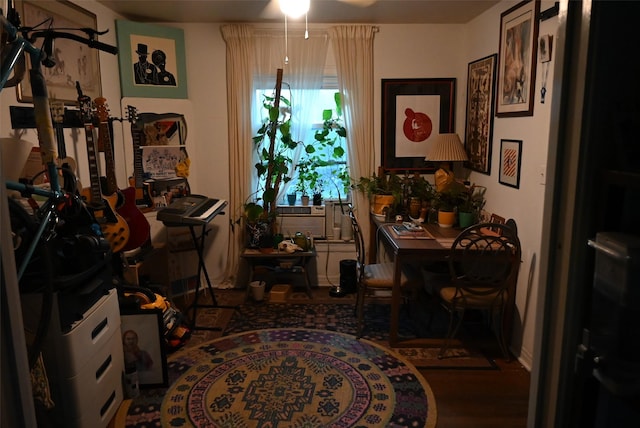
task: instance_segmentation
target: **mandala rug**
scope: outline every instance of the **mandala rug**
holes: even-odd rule
[[[481,346],[468,346],[471,340],[462,341],[454,339],[444,359],[437,358],[443,338],[447,332],[448,314],[437,314],[429,318],[426,312],[416,308],[400,311],[399,336],[404,345],[392,350],[400,354],[418,368],[441,369],[483,369],[496,370],[497,366],[491,357],[495,352],[487,353],[483,346],[487,343],[492,344],[494,340],[482,342]],[[320,329],[354,335],[358,332],[353,305],[316,303],[266,303],[260,304],[248,303],[240,306],[225,329],[225,335],[264,328],[299,328]],[[382,304],[367,305],[365,313],[365,327],[362,337],[388,347],[390,306]]]
[[[180,351],[171,356],[168,363],[171,385],[166,391],[159,413],[162,427],[427,427],[435,427],[437,415],[436,404],[431,388],[414,366],[401,356],[371,341],[357,340],[350,335],[314,329],[282,328],[251,331],[219,338],[196,347]]]

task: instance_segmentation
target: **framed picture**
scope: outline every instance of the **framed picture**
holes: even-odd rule
[[[465,147],[469,158],[466,167],[485,174],[490,174],[492,145],[494,97],[495,91],[497,53],[472,62],[468,66]]]
[[[520,179],[521,161],[522,140],[515,140],[501,139],[500,156],[500,163],[499,182],[510,187],[519,188]]]
[[[78,81],[84,94],[94,99],[102,95],[98,50],[68,39],[59,38],[55,40],[53,52],[54,66],[50,68],[42,67],[42,71],[45,79],[50,99],[63,102],[67,105],[76,105],[78,96],[76,84]],[[42,28],[66,28],[86,28],[97,29],[97,22],[96,15],[68,1],[38,1],[16,0],[16,8],[21,14],[23,26],[28,26]],[[23,81],[17,85],[17,98],[19,102],[33,103],[33,97],[28,72],[31,67],[30,59],[27,54],[26,71]],[[70,32],[86,38],[87,34],[81,31],[68,30]]]
[[[455,108],[455,78],[420,78],[418,79],[382,79],[382,138],[381,151],[382,166],[385,171],[420,173],[433,173],[436,169],[434,164],[425,160],[428,149],[438,134],[455,132],[454,126]]]
[[[182,29],[118,20],[116,24],[119,52],[119,62],[122,96],[127,97],[158,98],[172,98],[187,99],[187,91],[184,34]]]
[[[544,35],[540,36],[539,45],[538,50],[539,48],[539,58],[540,62],[545,63],[551,61],[552,48],[552,44],[553,36],[549,34]]]
[[[164,327],[161,309],[141,309],[134,312],[121,312],[121,328],[125,367],[130,364],[136,365],[140,388],[164,387],[168,386],[168,377],[165,346],[164,341]]]
[[[496,100],[496,115],[500,117],[521,116],[529,116],[533,115],[536,62],[538,33],[540,4],[540,0],[525,0],[501,14],[498,78],[498,84]]]

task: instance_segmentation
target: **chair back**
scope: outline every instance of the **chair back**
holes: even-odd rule
[[[353,237],[355,244],[356,255],[357,263],[358,281],[362,280],[362,275],[364,274],[365,260],[365,252],[364,239],[356,217],[354,212],[351,208],[349,211],[349,215],[351,222],[353,233]]]
[[[455,240],[452,246],[449,257],[449,267],[453,284],[466,293],[481,295],[487,295],[498,292],[497,297],[503,298],[505,293],[511,284],[515,284],[521,259],[521,245],[514,228],[508,225],[493,223],[481,223],[469,227],[462,231]]]

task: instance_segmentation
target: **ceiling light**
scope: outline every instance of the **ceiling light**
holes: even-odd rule
[[[280,8],[283,13],[287,16],[293,19],[296,19],[301,17],[309,11],[310,5],[310,0],[280,0]]]

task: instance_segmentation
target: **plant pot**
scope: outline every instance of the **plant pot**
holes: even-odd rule
[[[409,203],[409,214],[411,218],[415,219],[419,218],[422,205],[420,198],[416,197],[411,197]]]
[[[320,194],[314,194],[313,197],[313,205],[316,206],[320,206],[322,203],[322,195]]]
[[[376,215],[384,215],[383,211],[385,208],[392,209],[395,201],[394,195],[373,195],[371,203],[371,212]]]
[[[450,228],[454,226],[456,218],[455,211],[447,211],[439,210],[438,213],[438,225],[443,228]]]
[[[304,195],[302,196],[301,197],[301,202],[303,206],[308,206],[309,204],[309,199],[310,199],[308,195]]]
[[[291,206],[295,205],[297,198],[297,194],[295,193],[291,194],[288,194],[287,197],[288,204]]]
[[[461,228],[465,228],[475,224],[475,213],[471,212],[459,212],[459,227]]]
[[[273,232],[271,223],[264,221],[258,221],[258,222],[246,224],[246,247],[254,249],[270,247],[273,247]]]

